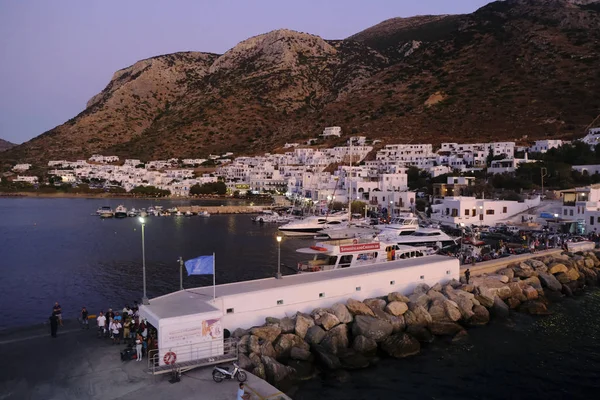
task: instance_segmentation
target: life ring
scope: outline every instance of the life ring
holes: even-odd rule
[[[352,243],[354,244],[358,244],[358,240],[357,239],[353,239]]]
[[[177,358],[175,353],[171,351],[169,351],[164,355],[163,360],[166,365],[170,365],[175,364]]]
[[[327,248],[316,246],[311,246],[310,248],[316,251],[327,251]]]

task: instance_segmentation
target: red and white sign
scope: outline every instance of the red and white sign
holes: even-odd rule
[[[366,244],[346,245],[340,246],[340,252],[344,253],[349,252],[354,252],[372,250],[379,250],[380,248],[380,243],[368,243]]]

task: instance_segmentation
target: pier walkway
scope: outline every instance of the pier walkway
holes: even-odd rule
[[[109,339],[98,339],[93,325],[87,330],[81,330],[77,322],[67,320],[55,339],[51,338],[49,326],[43,325],[28,328],[0,331],[0,355],[2,362],[0,369],[0,398],[4,400],[11,399],[41,399],[48,400],[89,399],[108,400],[115,399],[140,400],[167,399],[188,400],[195,399],[228,400],[235,399],[238,386],[238,381],[226,381],[219,383],[212,381],[212,367],[198,369],[184,373],[180,382],[171,384],[169,374],[157,376],[148,373],[147,362],[120,361],[120,352],[125,345],[112,345]],[[251,394],[253,400],[290,399],[277,389],[248,372],[246,391]]]

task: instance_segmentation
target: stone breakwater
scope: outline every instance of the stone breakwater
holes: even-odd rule
[[[469,327],[486,325],[493,318],[507,318],[511,312],[522,312],[535,315],[549,314],[547,307],[550,301],[580,293],[585,287],[598,284],[600,275],[600,251],[575,254],[567,253],[535,258],[505,266],[492,274],[484,274],[474,278],[468,283],[454,280],[445,285],[437,284],[431,287],[425,284],[418,285],[410,295],[393,292],[383,297],[366,299],[362,301],[352,299],[335,304],[328,308],[317,308],[309,314],[297,313],[293,317],[277,318],[266,318],[265,324],[248,329],[238,328],[231,335],[239,339],[239,362],[241,367],[275,385],[284,386],[288,381],[310,379],[320,371],[335,371],[365,368],[377,361],[379,355],[403,358],[418,354],[422,346],[435,340],[444,340],[451,343],[467,339]]]
[[[179,206],[178,210],[184,213],[188,211],[195,213],[206,211],[211,214],[252,214],[261,213],[263,210],[271,208],[270,207],[260,206]]]

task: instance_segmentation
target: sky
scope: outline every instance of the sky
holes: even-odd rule
[[[249,37],[276,29],[285,28],[318,35],[326,39],[342,39],[389,18],[429,14],[447,14],[470,13],[486,4],[489,0],[250,0],[59,0],[0,0],[0,138],[16,143],[24,142],[66,121],[84,110],[86,102],[108,84],[114,72],[144,58],[180,51],[198,51],[222,53]]]

